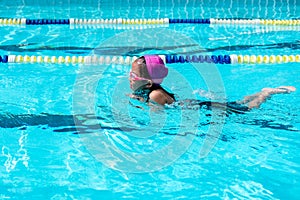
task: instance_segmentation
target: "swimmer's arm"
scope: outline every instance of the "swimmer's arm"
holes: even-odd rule
[[[135,99],[140,101],[144,101],[144,98],[141,97],[133,94],[128,94],[126,95],[133,99]]]
[[[160,90],[155,90],[151,92],[149,96],[151,100],[161,105],[170,104],[172,104],[174,101],[174,99],[164,92]]]

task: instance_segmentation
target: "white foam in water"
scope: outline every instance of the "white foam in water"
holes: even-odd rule
[[[205,97],[205,98],[213,100],[214,99],[218,99],[218,98],[214,93],[207,91],[203,89],[198,89],[196,90],[195,91],[194,89],[193,94],[197,94],[201,96],[201,97]]]

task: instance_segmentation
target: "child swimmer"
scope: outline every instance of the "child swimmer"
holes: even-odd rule
[[[170,104],[176,102],[175,96],[167,91],[160,85],[165,77],[168,75],[168,69],[165,65],[162,59],[157,55],[145,55],[137,59],[132,63],[132,67],[129,75],[130,87],[133,91],[133,94],[129,97],[139,100],[143,102],[154,102],[161,105]],[[244,97],[243,100],[224,103],[221,103],[209,101],[192,100],[188,100],[188,103],[194,105],[211,107],[212,106],[221,107],[225,107],[230,110],[235,112],[242,112],[250,110],[253,108],[259,108],[261,104],[274,94],[277,94],[294,92],[296,88],[292,86],[281,86],[277,88],[263,88],[260,92]]]

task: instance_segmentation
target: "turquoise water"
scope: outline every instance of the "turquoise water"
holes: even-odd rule
[[[191,109],[150,107],[131,100],[126,94],[131,93],[128,82],[129,65],[99,65],[19,64],[0,64],[0,181],[0,199],[201,199],[298,199],[300,186],[299,132],[300,128],[299,92],[274,96],[259,108],[243,114],[224,115],[220,110]],[[17,27],[13,26],[1,26],[0,54],[29,55],[83,56],[92,54],[109,55],[142,55],[146,53],[180,53],[193,54],[201,52],[211,54],[273,55],[282,54],[299,54],[299,28],[272,29],[258,26],[219,26],[178,24],[160,28],[133,29],[95,28],[91,27],[73,28],[58,25]],[[256,9],[251,1],[236,2],[222,1],[179,1],[168,3],[164,1],[154,2],[127,2],[115,1],[84,2],[76,3],[20,1],[16,2],[7,2],[0,9],[1,17],[52,18],[128,18],[155,18],[159,17],[180,18],[207,18],[214,17],[299,19],[299,6],[297,1],[260,1]],[[265,65],[222,65],[172,64],[168,66],[170,73],[162,85],[177,95],[179,99],[202,99],[211,98],[217,101],[232,101],[254,93],[265,87],[276,87],[282,85],[292,85],[299,89],[299,63]]]

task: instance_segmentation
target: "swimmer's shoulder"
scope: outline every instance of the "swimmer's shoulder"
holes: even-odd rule
[[[150,100],[151,100],[159,104],[163,105],[168,104],[173,104],[171,103],[175,102],[174,98],[172,97],[166,92],[162,89],[155,89],[157,90],[153,90],[149,95]]]

